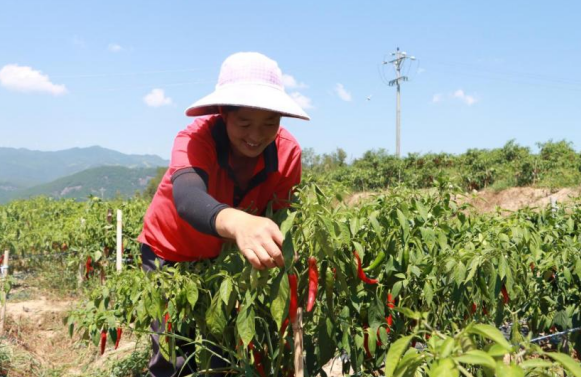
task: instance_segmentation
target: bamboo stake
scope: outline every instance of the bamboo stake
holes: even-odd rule
[[[7,295],[4,290],[4,286],[2,284],[2,290],[1,294],[2,300],[2,306],[0,309],[0,335],[4,334],[5,321],[6,315]],[[0,280],[5,280],[8,276],[8,268],[9,250],[5,250],[4,254],[3,263],[1,271]]]
[[[294,361],[295,377],[304,377],[304,372],[303,349],[303,338],[302,315],[302,308],[298,307],[297,314],[295,322],[292,323],[294,344]]]
[[[123,250],[122,235],[122,212],[121,210],[117,210],[117,242],[116,247],[117,245],[116,254],[116,270],[121,272],[122,268],[122,254]]]

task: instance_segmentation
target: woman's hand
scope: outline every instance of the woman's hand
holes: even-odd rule
[[[216,220],[216,229],[219,235],[223,237],[235,240],[242,253],[252,266],[261,270],[267,268],[284,267],[284,259],[281,250],[283,239],[282,233],[276,224],[270,219],[259,216],[251,215],[242,211],[231,208],[226,208],[218,213]]]

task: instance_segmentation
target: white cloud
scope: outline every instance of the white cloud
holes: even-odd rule
[[[173,103],[171,98],[165,96],[164,90],[155,88],[149,93],[143,99],[146,104],[151,107],[159,107],[169,105]]]
[[[439,93],[435,93],[437,94],[434,94],[432,99],[432,103],[438,103],[442,101],[443,99],[443,94]]]
[[[477,102],[477,100],[474,96],[468,95],[462,90],[460,89],[456,91],[455,91],[453,95],[454,98],[457,98],[461,100],[465,103],[470,106]]]
[[[335,86],[334,90],[337,95],[344,101],[349,102],[352,100],[352,97],[350,93],[346,90],[342,84],[339,83]]]
[[[309,87],[306,84],[298,82],[297,81],[293,76],[287,74],[283,74],[282,76],[283,84],[286,88],[292,88],[301,89]]]
[[[111,52],[119,52],[123,51],[123,47],[118,44],[113,43],[109,44],[108,49]]]
[[[0,84],[8,89],[23,92],[44,92],[56,95],[61,95],[67,93],[67,88],[63,85],[57,85],[52,83],[47,75],[43,75],[42,72],[33,69],[27,66],[20,66],[16,64],[11,64],[9,65],[5,65],[0,71]]]
[[[422,68],[419,68],[417,72],[418,74],[422,74],[426,72],[426,69]]]
[[[290,95],[301,108],[306,110],[307,109],[311,109],[315,107],[311,104],[311,99],[298,92],[292,92],[294,93],[290,93]]]

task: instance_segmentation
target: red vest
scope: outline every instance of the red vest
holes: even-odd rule
[[[229,143],[224,122],[218,114],[198,118],[184,130],[178,133],[174,143],[170,164],[145,215],[143,229],[138,238],[139,242],[148,244],[156,254],[164,259],[175,262],[190,261],[218,256],[224,241],[220,238],[198,232],[179,216],[173,202],[171,176],[178,170],[189,167],[203,169],[208,175],[208,193],[219,202],[251,213],[262,214],[271,199],[275,210],[288,206],[288,200],[293,187],[300,183],[301,171],[301,150],[297,142],[289,132],[280,127],[275,140],[264,151],[260,157],[255,168],[253,177],[245,191],[237,187],[231,177],[233,173],[229,165]]]

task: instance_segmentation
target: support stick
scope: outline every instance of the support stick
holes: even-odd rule
[[[2,306],[0,309],[0,336],[4,334],[5,320],[6,316],[7,294],[4,290],[4,286],[2,284],[2,292],[0,293],[1,297]],[[0,281],[6,279],[8,276],[8,268],[9,250],[5,250],[4,255],[2,268],[1,270]]]
[[[122,255],[123,251],[122,234],[122,212],[121,210],[117,210],[117,236],[116,247],[117,245],[116,252],[116,270],[121,272],[122,268]]]
[[[303,347],[303,339],[302,316],[302,308],[299,307],[297,311],[296,322],[292,323],[294,343],[294,361],[295,377],[304,377]]]

